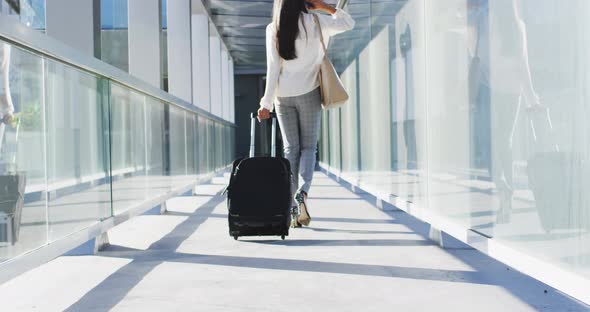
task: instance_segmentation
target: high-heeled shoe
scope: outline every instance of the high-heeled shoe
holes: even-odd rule
[[[299,206],[299,209],[300,213],[297,219],[297,222],[305,226],[309,225],[311,221],[311,216],[310,216],[308,207],[307,202],[307,194],[302,191],[297,194],[295,198]]]

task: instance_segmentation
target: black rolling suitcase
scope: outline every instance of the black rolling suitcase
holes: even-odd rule
[[[251,114],[251,135],[250,154],[248,158],[241,158],[234,161],[230,180],[227,189],[229,233],[236,240],[241,236],[281,236],[283,240],[288,235],[291,218],[291,205],[292,201],[291,186],[291,172],[289,160],[281,157],[276,157],[276,115],[272,113],[272,140],[271,157],[254,157],[255,140],[256,114]]]

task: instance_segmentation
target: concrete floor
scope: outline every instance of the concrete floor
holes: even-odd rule
[[[294,229],[285,241],[273,238],[245,238],[235,241],[227,233],[226,207],[224,198],[218,194],[224,188],[225,178],[216,179],[210,184],[197,186],[197,196],[176,198],[168,202],[169,213],[161,216],[139,216],[110,231],[111,246],[97,256],[75,257],[61,257],[0,286],[0,311],[334,311],[590,311],[589,307],[582,305],[544,285],[468,248],[442,249],[425,239],[428,227],[401,212],[383,212],[373,207],[368,201],[349,191],[324,175],[317,173],[310,201],[313,220],[310,228]]]

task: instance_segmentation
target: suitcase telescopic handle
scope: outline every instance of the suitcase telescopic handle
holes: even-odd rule
[[[251,113],[251,135],[250,146],[249,157],[255,157],[255,135],[256,125],[257,113]],[[276,128],[277,118],[276,113],[271,113],[272,125],[271,148],[271,157],[276,157]]]

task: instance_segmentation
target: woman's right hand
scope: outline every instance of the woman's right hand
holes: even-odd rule
[[[258,115],[257,117],[259,121],[265,120],[270,118],[270,111],[268,109],[261,107],[258,111]]]

